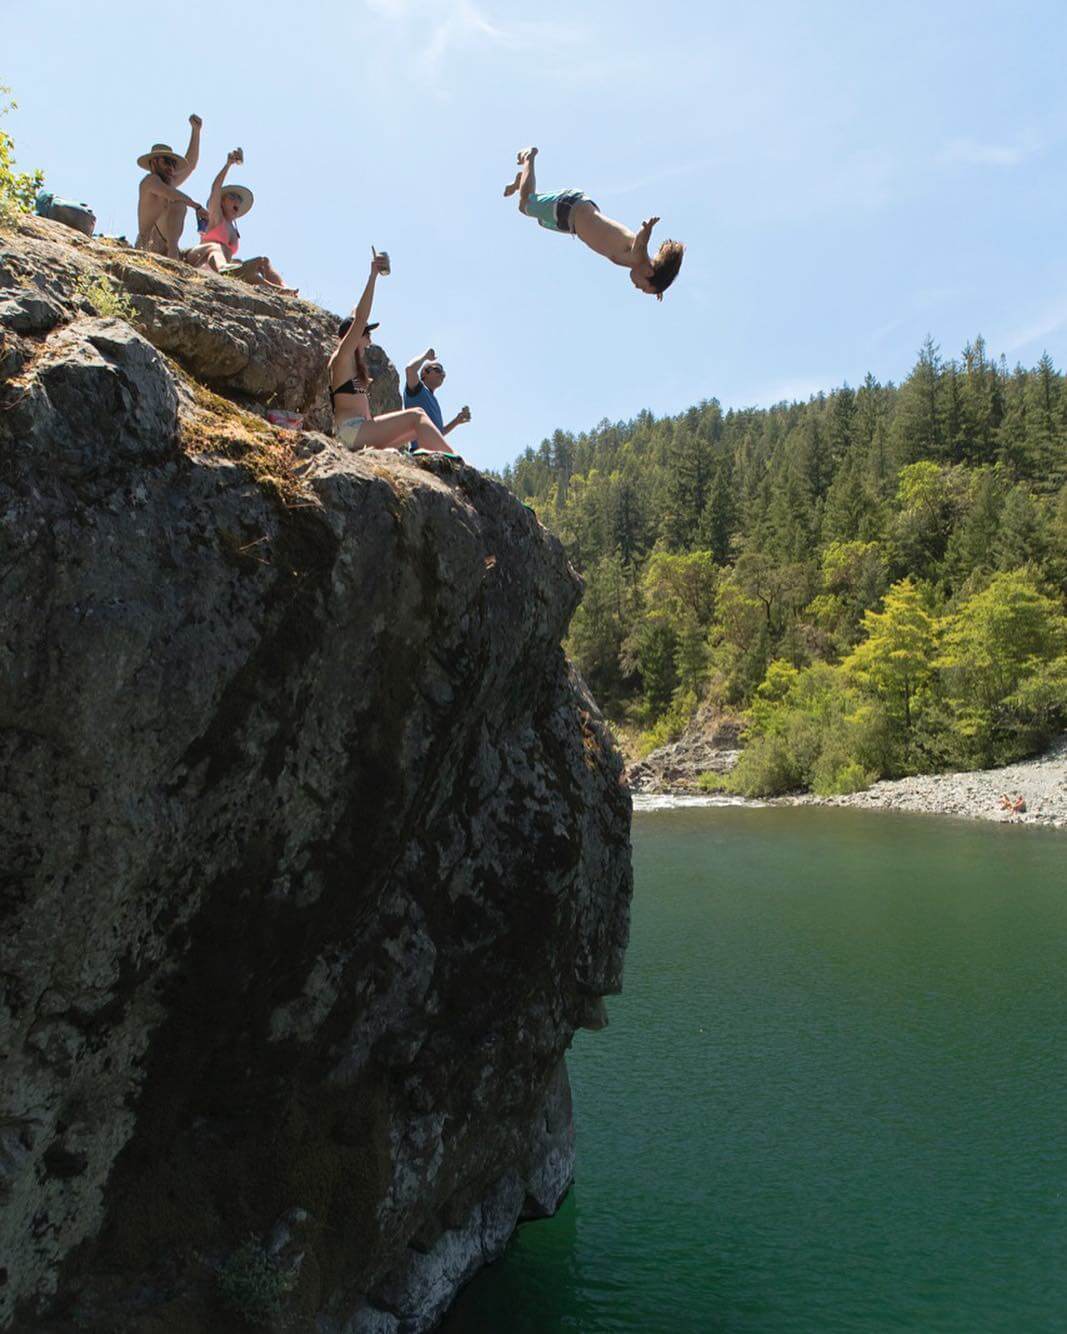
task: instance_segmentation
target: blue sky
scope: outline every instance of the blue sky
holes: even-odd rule
[[[727,406],[764,404],[875,376],[901,379],[928,331],[952,354],[980,331],[993,352],[1031,365],[1046,347],[1062,367],[1067,336],[1067,107],[1062,70],[1067,11],[1061,0],[869,4],[828,0],[634,4],[627,0],[520,5],[502,0],[365,0],[162,5],[3,1],[0,81],[12,85],[20,107],[7,118],[22,167],[42,166],[55,192],[89,200],[107,232],[135,234],[136,157],[158,139],[184,149],[190,110],[204,116],[201,165],[186,189],[203,199],[230,146],[243,145],[247,162],[236,178],[256,191],[256,207],[241,226],[245,251],[269,254],[288,281],[335,312],[349,309],[364,282],[371,244],[390,250],[394,274],[378,283],[379,338],[398,366],[432,342],[450,375],[440,395],[447,416],[468,402],[474,419],[453,437],[472,462],[498,468],[558,426],[578,430],[648,408],[663,414],[715,395]],[[663,218],[658,234],[688,243],[682,274],[661,305],[635,291],[624,274],[571,239],[546,233],[500,197],[519,146],[537,142],[541,185],[583,187],[607,213],[633,225],[652,212]]]

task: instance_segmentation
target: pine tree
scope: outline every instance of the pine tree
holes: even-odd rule
[[[715,562],[725,564],[731,559],[733,537],[737,527],[737,503],[732,485],[731,472],[728,460],[723,460],[717,467],[709,496],[700,520],[698,538],[701,546],[711,552]]]
[[[1004,477],[999,470],[986,467],[971,473],[965,510],[952,532],[946,548],[945,563],[957,587],[976,571],[991,571],[994,567],[996,545],[1006,493]]]
[[[618,696],[623,684],[620,657],[623,644],[631,629],[636,607],[633,581],[622,558],[617,555],[606,555],[597,560],[587,572],[583,597],[572,619],[567,646],[568,651],[596,695],[604,700]]]
[[[1067,431],[1064,420],[1064,397],[1061,377],[1056,371],[1049,355],[1045,351],[1031,376],[1028,385],[1024,444],[1025,472],[1043,490],[1057,489],[1067,475]]]
[[[854,444],[854,432],[857,416],[857,394],[846,384],[831,397],[831,415],[829,433],[831,466],[835,470],[851,452]]]
[[[1026,565],[1039,565],[1045,560],[1047,553],[1047,537],[1041,514],[1029,489],[1021,484],[1011,489],[1005,500],[991,554],[991,563],[994,568],[1004,571],[1014,570]]]
[[[671,551],[687,550],[695,541],[701,518],[711,490],[714,468],[713,452],[709,441],[686,425],[675,431],[670,453],[667,506],[660,534]]]
[[[943,370],[939,349],[929,335],[921,347],[916,365],[901,389],[894,424],[894,452],[901,465],[943,457],[944,447],[940,394]]]

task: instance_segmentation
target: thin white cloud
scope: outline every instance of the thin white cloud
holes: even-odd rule
[[[1042,146],[1036,136],[1029,134],[1014,143],[993,143],[964,138],[951,141],[944,146],[939,158],[943,163],[970,166],[1015,167],[1039,152]]]
[[[904,317],[897,317],[883,324],[874,330],[869,336],[869,341],[873,343],[879,342],[906,325],[907,321]]]
[[[1060,297],[1030,324],[1019,327],[1001,343],[1006,353],[1013,353],[1030,345],[1039,344],[1050,335],[1058,332],[1067,326],[1067,294]]]
[[[634,192],[661,181],[700,172],[713,170],[717,164],[716,160],[706,158],[691,162],[668,167],[632,181],[603,187],[603,194],[608,195],[622,195]]]
[[[423,77],[437,75],[447,57],[460,50],[489,47],[516,52],[535,50],[544,51],[559,51],[577,46],[581,39],[581,31],[573,26],[548,21],[522,20],[503,22],[470,0],[366,0],[367,8],[374,14],[388,21],[401,24],[409,31],[416,31],[422,42],[415,50],[415,60]]]

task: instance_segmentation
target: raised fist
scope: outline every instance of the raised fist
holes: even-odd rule
[[[189,122],[192,127],[197,130],[201,129],[203,124],[202,119],[199,115],[192,113],[189,117]]]

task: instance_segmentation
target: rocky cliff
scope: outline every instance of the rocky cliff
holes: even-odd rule
[[[631,764],[626,771],[626,780],[631,792],[643,794],[662,793],[688,794],[700,792],[699,778],[705,773],[723,774],[731,770],[741,753],[744,724],[740,717],[723,714],[716,704],[706,702],[698,710],[677,741],[661,747]]]
[[[0,1219],[0,1326],[21,1331],[227,1331],[249,1323],[326,1334],[411,1334],[432,1327],[464,1279],[499,1252],[519,1219],[554,1211],[572,1176],[573,1137],[564,1053],[577,1027],[602,1023],[602,996],[618,990],[629,924],[629,801],[616,752],[559,646],[580,589],[558,545],[502,486],[457,463],[349,453],[321,434],[276,432],[259,414],[268,401],[326,422],[324,359],[334,318],[313,308],[31,221],[0,237]],[[104,272],[134,305],[135,322],[94,317],[78,290]]]

